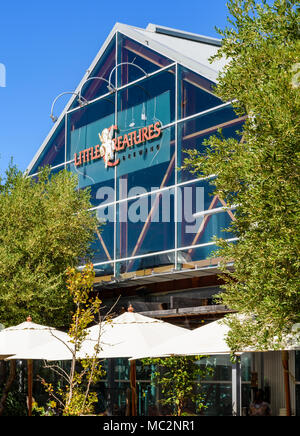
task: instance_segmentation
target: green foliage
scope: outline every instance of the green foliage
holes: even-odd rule
[[[10,392],[8,394],[7,398],[5,402],[5,407],[2,415],[0,416],[27,416],[28,412],[27,408],[26,407],[26,395],[20,392],[18,388],[16,387]],[[0,388],[0,398],[2,395],[1,389]]]
[[[29,314],[36,323],[47,324],[61,328],[69,324],[70,320],[69,316],[72,306],[72,300],[65,287],[65,272],[67,267],[78,265],[79,259],[87,256],[89,246],[94,238],[94,232],[97,225],[96,218],[88,211],[90,207],[89,192],[85,190],[77,190],[77,178],[66,170],[50,177],[49,169],[44,169],[37,180],[27,178],[14,167],[10,167],[7,172],[5,180],[0,180],[0,321],[7,326],[23,322]]]
[[[173,407],[175,416],[182,416],[188,413],[184,410],[189,407],[189,403],[193,403],[196,407],[197,413],[205,408],[205,400],[204,395],[201,390],[201,381],[206,377],[212,373],[212,369],[208,366],[204,367],[199,365],[199,361],[204,356],[172,356],[174,357],[159,358],[143,359],[142,362],[145,365],[156,365],[157,369],[154,374],[154,383],[158,383],[161,387],[164,397],[161,401],[162,404]]]
[[[94,405],[98,400],[96,393],[90,391],[91,386],[97,383],[105,374],[100,361],[97,357],[97,354],[100,350],[100,342],[101,338],[100,333],[94,345],[94,354],[78,362],[78,352],[87,335],[86,329],[98,315],[100,323],[100,310],[102,302],[97,296],[92,296],[93,285],[95,276],[94,268],[92,264],[87,264],[82,271],[78,271],[74,268],[68,268],[67,273],[67,287],[73,300],[75,307],[69,331],[71,341],[74,345],[74,350],[71,365],[70,372],[66,373],[63,369],[56,365],[50,367],[64,379],[64,384],[56,387],[42,379],[42,381],[46,391],[52,399],[48,404],[47,413],[49,414],[56,410],[61,414],[65,416],[76,416],[93,413],[94,409]],[[39,408],[36,404],[36,410],[42,414],[46,413],[44,408]]]
[[[237,114],[246,114],[247,118],[241,133],[241,141],[223,138],[220,133],[208,139],[206,153],[189,152],[184,164],[199,176],[216,174],[217,178],[213,182],[216,187],[215,192],[229,204],[238,204],[234,221],[229,230],[239,237],[237,244],[228,244],[221,239],[217,241],[220,249],[216,255],[224,257],[223,271],[227,273],[224,291],[220,297],[222,303],[239,312],[245,314],[245,318],[235,319],[230,324],[232,328],[228,339],[233,350],[245,345],[253,345],[265,348],[276,339],[279,345],[284,332],[290,332],[292,325],[300,320],[299,265],[299,197],[300,91],[299,75],[300,71],[300,26],[299,1],[276,0],[270,5],[267,1],[243,0],[230,0],[227,5],[231,14],[229,27],[219,33],[224,37],[217,57],[226,57],[229,62],[219,77],[216,94],[225,101],[232,101]],[[227,271],[226,262],[234,260],[234,271]],[[256,319],[252,323],[248,319]]]

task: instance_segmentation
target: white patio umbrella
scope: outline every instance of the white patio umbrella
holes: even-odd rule
[[[232,352],[225,341],[229,332],[229,327],[221,320],[217,320],[206,325],[199,327],[194,330],[172,338],[158,345],[147,351],[140,351],[129,360],[153,357],[166,357],[172,355],[216,355],[229,354]],[[240,373],[238,376],[235,368],[235,381],[232,383],[233,407],[237,414],[241,412],[241,394]],[[296,350],[300,348],[300,343],[299,338],[291,335],[286,335],[280,348],[282,350]],[[250,347],[239,351],[235,354],[241,354],[245,352],[255,352],[279,350],[275,345],[273,349],[272,345],[268,350],[262,350],[258,348],[254,348]],[[289,404],[289,382],[286,378],[288,363],[283,361],[285,372],[285,389],[287,392],[287,404]],[[274,344],[276,343],[276,338],[274,338]],[[234,316],[240,316],[236,314]]]
[[[16,359],[24,360],[27,359],[38,360],[57,361],[72,360],[74,355],[77,360],[94,357],[95,355],[95,347],[97,344],[97,340],[85,339],[80,347],[80,349],[75,351],[75,346],[70,336],[66,334],[64,340],[53,338],[43,344],[26,350],[11,357],[9,357],[5,360]],[[109,344],[102,343],[100,338],[100,347],[101,351],[97,354],[97,358],[102,358],[102,352],[104,356],[109,352],[111,347],[118,344],[109,343]]]
[[[182,334],[189,331],[189,330],[158,319],[150,318],[135,312],[130,304],[128,311],[108,322],[88,328],[88,339],[96,340],[99,334],[99,328],[102,329],[100,333],[101,339],[101,343],[114,344],[113,346],[107,347],[99,353],[99,357],[108,358],[128,358],[133,356],[138,353],[146,353],[150,348],[171,338]]]
[[[229,331],[228,326],[223,323],[221,319],[208,324],[174,337],[145,352],[140,352],[131,357],[133,359],[137,359],[149,357],[165,357],[173,355],[181,356],[184,355],[219,355],[230,354],[231,351],[226,342],[226,338]],[[239,363],[233,364],[232,385],[232,404],[234,413],[240,414],[241,408],[241,392]]]
[[[31,417],[32,409],[32,360],[27,353],[33,347],[44,344],[51,340],[62,341],[68,338],[67,334],[51,327],[41,325],[33,323],[31,317],[27,317],[27,321],[16,326],[13,326],[0,331],[0,355],[2,359],[7,358],[15,360],[22,359],[21,355],[25,355],[23,358],[27,360],[28,370],[28,413]]]
[[[98,337],[100,328],[101,343],[113,343],[114,345],[103,350],[99,353],[99,357],[106,358],[128,358],[133,356],[138,353],[146,354],[153,346],[173,337],[178,336],[189,330],[173,325],[164,321],[148,317],[135,313],[133,308],[130,304],[128,311],[108,322],[88,328],[88,338],[94,340]],[[132,393],[132,415],[136,416],[136,371],[135,360],[130,360],[130,382]]]
[[[190,331],[183,332],[180,336],[174,336],[168,340],[163,342],[152,348],[147,350],[142,350],[133,355],[131,359],[138,359],[150,357],[161,357],[173,355],[205,355],[230,354],[231,351],[226,342],[226,338],[229,330],[228,326],[223,323],[222,320],[215,321]]]

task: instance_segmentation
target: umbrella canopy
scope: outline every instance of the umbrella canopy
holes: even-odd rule
[[[105,322],[87,329],[88,333],[88,339],[95,340],[101,335],[101,344],[105,343],[114,345],[102,349],[98,356],[102,358],[128,358],[139,352],[146,353],[156,344],[163,342],[172,337],[177,336],[188,330],[157,319],[150,318],[134,312],[131,304],[127,312],[115,318],[110,322]],[[135,362],[131,359],[130,367],[131,409],[131,415],[136,417],[137,411],[136,380],[136,371]]]
[[[108,322],[88,328],[88,334],[87,339],[96,340],[99,334],[100,329],[101,344],[112,344],[114,345],[104,347],[98,356],[102,358],[128,358],[133,356],[138,353],[143,353],[147,354],[151,348],[173,337],[177,337],[188,331],[187,329],[173,325],[164,321],[148,317],[134,312],[131,305],[128,311]]]
[[[65,341],[68,336],[64,333],[51,327],[41,325],[33,323],[31,317],[28,317],[26,322],[5,329],[0,332],[0,355],[3,359],[8,357],[12,360],[21,359],[26,359],[28,368],[28,413],[30,417],[32,413],[32,386],[33,378],[32,374],[33,370],[32,360],[28,354],[29,350],[39,345],[44,344],[52,340],[61,341]]]
[[[224,322],[224,320],[220,319],[190,331],[186,332],[179,336],[176,336],[160,344],[145,352],[142,350],[134,355],[131,360],[133,360],[150,357],[161,357],[173,355],[207,355],[230,354],[231,350],[227,344],[226,340],[230,329]],[[268,350],[264,350],[252,347],[248,347],[239,351],[235,354],[241,354],[245,352],[250,352],[271,351],[280,349],[285,350],[294,350],[299,349],[299,338],[289,337],[292,335],[286,335],[284,339],[284,344],[280,347],[274,345],[274,347],[269,346]]]
[[[66,334],[62,340],[61,338],[55,339],[53,338],[38,346],[30,348],[7,358],[6,360],[17,359],[21,360],[26,359],[39,360],[58,361],[71,360],[73,359],[75,346],[70,336]],[[81,359],[90,358],[95,356],[95,347],[98,341],[86,339],[81,345],[80,350],[76,351],[76,359],[80,360]],[[101,340],[100,347],[106,355],[106,350],[109,350],[115,344],[103,344]],[[99,359],[101,356],[102,350],[97,356]]]
[[[0,332],[0,356],[6,357],[10,355],[12,358],[16,358],[11,355],[24,355],[24,360],[31,357],[25,357],[25,354],[31,349],[39,345],[45,344],[45,342],[52,340],[60,341],[67,340],[68,336],[67,334],[51,327],[41,325],[33,323],[29,316],[26,321],[16,326],[10,327],[5,329]],[[17,359],[21,359],[19,356]]]
[[[141,351],[132,356],[132,359],[137,359],[149,357],[161,357],[173,355],[205,355],[226,354],[230,354],[231,351],[226,342],[226,338],[229,330],[229,327],[222,322],[222,320],[217,320],[206,325],[199,327],[194,330],[185,332],[179,336],[175,336],[145,352]]]

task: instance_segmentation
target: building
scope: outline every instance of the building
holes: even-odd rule
[[[131,303],[138,312],[192,328],[203,322],[216,319],[228,312],[226,307],[215,304],[214,299],[220,288],[219,261],[213,254],[216,247],[213,236],[221,236],[234,244],[235,236],[225,230],[234,218],[234,211],[213,193],[213,176],[201,180],[189,172],[178,169],[184,161],[186,148],[205,152],[205,139],[221,130],[225,137],[239,137],[237,132],[242,126],[245,117],[236,117],[230,102],[224,102],[215,96],[214,89],[218,73],[225,63],[221,60],[210,63],[209,58],[216,53],[220,45],[220,40],[151,24],[143,29],[117,23],[114,27],[63,111],[56,120],[55,113],[55,102],[63,93],[54,100],[51,111],[54,126],[28,167],[29,176],[34,177],[43,165],[51,165],[53,174],[65,168],[78,175],[78,188],[91,188],[91,202],[100,222],[105,222],[102,231],[95,236],[93,261],[96,272],[95,289],[99,288],[107,305],[113,304],[120,296],[116,309],[120,311]],[[220,391],[220,379],[214,398],[228,398],[228,373],[224,381],[224,391]],[[244,381],[250,386],[250,371]],[[202,216],[194,217],[195,212],[202,212]]]

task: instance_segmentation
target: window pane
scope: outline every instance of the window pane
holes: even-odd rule
[[[193,150],[195,149],[202,153],[205,153],[205,148],[203,144],[203,141],[214,135],[219,136],[218,129],[222,129],[222,135],[226,138],[233,137],[231,138],[240,139],[240,137],[236,132],[242,129],[243,118],[237,118],[231,107],[226,107],[228,108],[219,109],[205,115],[199,116],[185,122],[179,123],[178,128],[178,166],[182,166],[184,159],[188,157],[186,150]],[[196,176],[187,170],[182,169],[178,173],[179,180],[182,182],[189,180],[194,179]]]
[[[140,186],[150,191],[152,187],[164,187],[174,183],[175,146],[174,127],[165,129],[161,127],[168,124],[174,120],[175,71],[171,69],[123,90],[118,93],[118,132],[121,142],[119,149],[118,156],[120,163],[117,168],[117,174],[120,180],[125,180],[129,191],[133,187]],[[120,191],[117,198],[124,198],[124,194]]]
[[[114,168],[108,167],[106,169],[104,160],[100,155],[100,147],[103,142],[102,138],[104,129],[108,129],[115,124],[114,121],[115,118],[114,113],[115,107],[114,100],[114,96],[110,96],[76,110],[68,114],[68,131],[67,154],[67,159],[70,160],[74,159],[74,163],[70,165],[70,170],[78,174],[79,180],[79,187],[81,188],[92,185],[97,183],[109,181],[114,178]]]
[[[33,174],[37,173],[39,169],[47,165],[55,166],[60,164],[65,161],[65,119],[64,117],[60,124],[46,146],[36,162],[32,168],[29,174]]]
[[[139,189],[144,192],[154,190],[161,189],[174,184],[175,178],[175,127],[171,127],[161,130],[161,135],[157,138],[123,150],[116,155],[120,159],[120,163],[117,167],[117,195],[118,199],[122,199],[136,195],[136,190]]]
[[[143,70],[147,73],[152,73],[152,72],[168,65],[173,62],[159,53],[154,51],[139,43],[119,33],[118,36],[118,51],[120,54],[118,61],[119,64],[123,63],[118,69],[119,86],[125,85],[143,76],[144,74]],[[137,67],[127,64],[129,63],[133,63],[139,67]]]
[[[179,72],[178,113],[179,119],[187,117],[194,114],[208,109],[218,105],[222,104],[222,100],[214,95],[213,87],[214,83],[196,73],[181,66],[179,66],[178,74]]]
[[[165,125],[174,120],[175,114],[175,68],[171,68],[137,83],[125,88],[118,93],[118,110],[120,121],[118,118],[118,125],[121,130],[130,127],[134,121],[136,128],[145,126],[144,120],[148,125],[160,120],[161,125]]]
[[[118,261],[116,264],[116,274],[122,278],[127,279],[135,277],[140,277],[147,276],[153,274],[159,274],[168,272],[172,272],[175,267],[175,252],[171,252],[167,253],[163,253],[136,259],[123,261]]]
[[[99,282],[97,281],[111,281],[113,276],[114,276],[114,264],[112,263],[105,263],[103,264],[94,266],[95,273],[95,277],[101,277],[101,280],[95,280],[95,283]],[[94,260],[92,261],[96,263]]]
[[[116,49],[115,36],[106,50],[91,73],[90,72],[89,78],[83,85],[81,89],[81,94],[86,100],[90,101],[107,93],[108,93],[108,83],[110,74],[116,64]],[[77,99],[70,108],[78,107],[78,103]],[[112,79],[112,85],[115,86],[114,76]],[[98,79],[92,79],[94,77],[103,78],[106,80]]]
[[[226,239],[235,237],[233,233],[223,231],[229,227],[234,217],[234,211],[226,211],[195,218],[194,213],[219,208],[226,206],[225,202],[220,200],[218,196],[213,194],[214,187],[211,180],[204,180],[177,187],[177,207],[178,213],[177,217],[178,223],[178,246],[181,247],[207,243],[212,241],[214,236]]]
[[[93,254],[93,258],[92,259],[93,263],[98,263],[107,261],[113,259],[114,255],[114,205],[105,207],[96,210],[96,215],[99,223],[103,224],[100,229],[95,235],[95,239],[91,246]],[[105,265],[107,266],[103,267],[105,273],[112,269],[110,265]]]
[[[136,199],[119,203],[117,207],[117,258],[128,257],[138,256],[137,255],[166,250],[174,248],[175,233],[174,222],[174,188],[166,191],[151,195],[143,196]],[[133,262],[129,261],[129,269]],[[141,260],[139,264],[146,262]]]
[[[241,356],[241,373],[242,381],[245,382],[250,382],[251,380],[251,364],[252,360],[251,353],[243,353]]]
[[[206,409],[204,409],[203,416],[232,416],[232,387],[230,383],[226,384],[216,383],[201,383],[202,391],[204,392]]]
[[[108,179],[110,180],[106,180],[103,182],[97,183],[90,186],[90,201],[93,207],[97,207],[105,203],[107,204],[113,202],[115,198],[115,194],[114,179]],[[112,176],[114,175],[114,170],[110,171]]]
[[[214,253],[218,248],[216,244],[208,245],[205,246],[186,249],[183,249],[177,252],[178,260],[178,268],[185,268],[190,269],[192,265],[199,267],[207,267],[216,265],[218,263],[218,259],[213,256]]]

